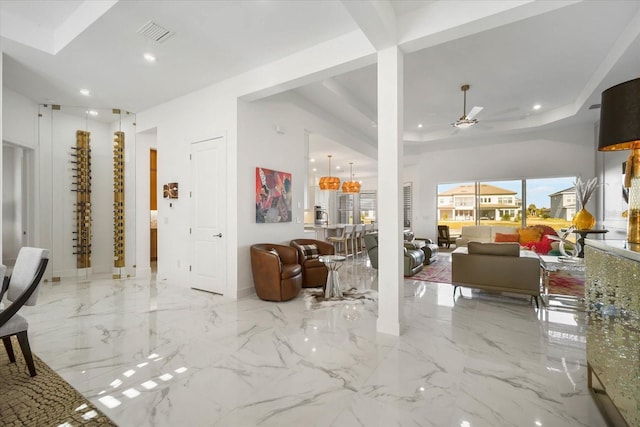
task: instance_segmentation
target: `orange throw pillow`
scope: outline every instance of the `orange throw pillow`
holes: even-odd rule
[[[519,243],[524,244],[533,242],[537,242],[541,241],[542,233],[542,229],[535,227],[528,227],[524,228],[518,228],[519,239]]]
[[[514,234],[496,233],[495,236],[495,242],[514,242],[518,243],[519,241],[520,235],[518,234]]]

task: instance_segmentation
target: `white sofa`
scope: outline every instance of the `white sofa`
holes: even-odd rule
[[[509,234],[518,234],[517,227],[505,226],[484,226],[463,226],[461,230],[461,235],[456,240],[456,247],[467,246],[468,242],[472,241],[481,242],[494,242],[496,233]]]

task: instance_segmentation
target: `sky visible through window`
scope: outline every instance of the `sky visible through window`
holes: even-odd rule
[[[564,177],[560,178],[527,179],[527,199],[525,208],[531,204],[535,204],[537,208],[550,208],[550,200],[549,195],[574,186],[575,177]],[[518,197],[522,198],[521,189],[521,180],[507,180],[503,181],[480,181],[517,192]],[[443,192],[456,187],[462,184],[462,182],[453,184],[438,184],[438,193]]]

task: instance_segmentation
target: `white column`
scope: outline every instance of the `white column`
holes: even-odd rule
[[[0,85],[0,145],[4,139],[3,136],[2,120],[3,114],[3,110],[2,106],[4,97],[3,96],[3,91],[2,87],[5,85]],[[0,82],[3,82],[3,76],[2,72],[3,64],[3,49],[0,43]],[[3,186],[3,182],[2,173],[0,173],[0,196],[4,201]],[[3,260],[3,247],[2,240],[0,237],[0,264]],[[3,159],[3,152],[1,144],[0,146],[0,165],[2,165]],[[2,224],[3,218],[3,214],[1,206],[0,208],[0,224]]]
[[[403,139],[403,54],[397,46],[394,46],[378,51],[378,212],[379,231],[378,278],[378,286],[379,290],[377,332],[399,336],[403,328],[403,318],[404,292],[402,238],[403,223],[402,218],[402,175]]]

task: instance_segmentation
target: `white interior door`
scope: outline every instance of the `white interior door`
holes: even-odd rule
[[[221,294],[226,292],[226,216],[225,212],[226,194],[226,140],[223,136],[216,138],[191,144],[191,160],[193,189],[191,193],[192,209],[191,250],[190,287]]]

